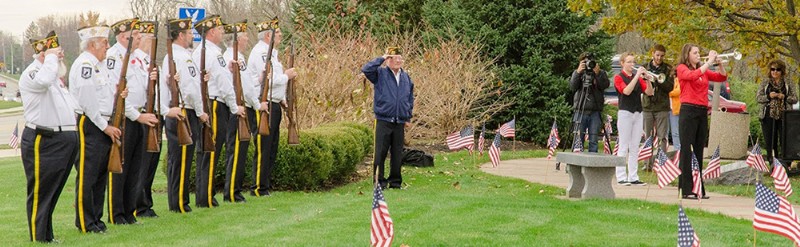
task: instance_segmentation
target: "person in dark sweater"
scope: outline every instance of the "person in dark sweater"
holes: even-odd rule
[[[377,177],[377,181],[382,188],[402,188],[401,163],[404,140],[404,128],[410,125],[414,104],[414,85],[408,74],[402,68],[404,61],[402,55],[402,50],[398,47],[389,47],[384,55],[370,61],[362,67],[362,71],[366,77],[374,86],[374,98],[373,107],[376,119],[374,127],[375,135],[374,144],[375,150],[373,167]],[[388,151],[391,151],[390,170],[388,180],[384,176],[384,165],[386,157]],[[385,63],[385,67],[380,66]]]
[[[600,65],[595,62],[593,67],[588,68],[592,56],[588,53],[582,53],[579,58],[580,63],[578,67],[572,74],[570,82],[570,87],[573,93],[573,109],[574,111],[573,122],[578,122],[578,127],[580,131],[580,137],[586,136],[586,131],[588,128],[589,136],[588,152],[598,152],[598,147],[597,143],[601,122],[601,112],[603,111],[604,103],[603,91],[610,86],[609,80],[606,72],[600,69]],[[582,141],[583,137],[578,139]]]
[[[655,150],[660,149],[665,151],[668,143],[667,136],[668,135],[669,119],[671,113],[669,93],[673,90],[674,82],[672,75],[673,67],[663,61],[666,50],[663,45],[658,44],[653,47],[652,60],[643,67],[649,71],[656,74],[664,74],[665,78],[663,82],[651,82],[654,90],[653,95],[642,97],[642,102],[644,125],[644,131],[647,139],[655,136],[653,141],[658,140],[659,146],[653,148]],[[652,170],[652,165],[655,155],[645,162],[645,170]]]
[[[616,89],[619,94],[619,107],[617,124],[619,136],[617,146],[619,147],[618,156],[627,157],[627,167],[616,167],[616,177],[619,184],[624,185],[645,185],[645,183],[640,181],[638,175],[638,161],[639,145],[643,130],[643,119],[642,112],[643,110],[641,98],[643,93],[648,96],[652,96],[654,91],[652,85],[644,80],[645,77],[649,78],[644,67],[640,67],[634,72],[635,60],[633,53],[628,52],[621,54],[622,70],[614,79],[614,84]]]

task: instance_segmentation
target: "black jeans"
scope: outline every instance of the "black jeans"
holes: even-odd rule
[[[783,151],[779,147],[779,141],[784,138],[780,135],[782,128],[782,120],[778,119],[774,119],[768,116],[764,117],[766,118],[761,119],[761,124],[762,130],[764,137],[765,146],[764,148],[767,152],[767,158],[769,163],[774,167],[774,161],[773,157],[781,157],[778,152]],[[785,162],[781,162],[786,166]]]
[[[375,124],[375,140],[374,171],[377,171],[377,177],[379,184],[383,187],[389,186],[399,189],[402,185],[401,166],[404,141],[404,123],[393,123],[380,120],[377,120]],[[387,153],[391,151],[390,170],[388,180],[384,178],[384,165]]]
[[[700,161],[702,160],[705,143],[707,138],[708,122],[707,107],[690,104],[682,104],[680,109],[679,122],[679,132],[681,145],[680,154],[680,168],[682,172],[679,178],[679,185],[682,195],[690,195],[694,194],[692,191],[692,165],[691,167],[692,153]],[[705,187],[702,185],[702,196],[705,195]],[[700,163],[700,172],[702,175],[702,163]]]

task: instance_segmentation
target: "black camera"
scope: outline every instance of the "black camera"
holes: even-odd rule
[[[586,65],[585,69],[583,71],[583,87],[588,87],[592,85],[595,76],[594,69],[597,65],[597,62],[595,61],[592,53],[587,53],[587,54],[582,62]]]

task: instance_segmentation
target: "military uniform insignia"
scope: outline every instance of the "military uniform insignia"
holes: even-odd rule
[[[196,76],[196,70],[194,66],[189,66],[188,69],[190,73],[191,76],[194,77]]]
[[[92,68],[88,67],[82,67],[81,70],[81,77],[85,79],[89,79],[92,75]]]
[[[107,68],[111,70],[114,69],[115,65],[115,62],[116,60],[112,58],[108,59],[107,60]]]
[[[147,64],[151,63],[149,62],[151,61],[147,58],[143,58],[144,62]]]
[[[267,62],[267,58],[268,58],[266,54],[264,54],[263,56],[262,54],[262,59],[265,64]]]
[[[240,59],[239,68],[240,66],[240,71],[245,71],[247,67],[246,62],[247,61],[241,60]]]
[[[39,70],[32,70],[29,74],[30,79],[34,79],[36,74],[38,71]]]
[[[221,55],[217,57],[219,63],[221,67],[225,67],[226,65],[226,63],[223,57],[223,55],[222,57]]]

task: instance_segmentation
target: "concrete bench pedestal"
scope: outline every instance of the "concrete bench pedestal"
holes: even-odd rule
[[[589,153],[577,153],[559,152],[557,155],[557,161],[566,164],[566,168],[570,178],[570,183],[567,189],[567,196],[570,198],[607,198],[611,199],[615,198],[615,193],[612,186],[612,182],[615,172],[617,166],[625,166],[626,162],[624,158],[605,154]]]

